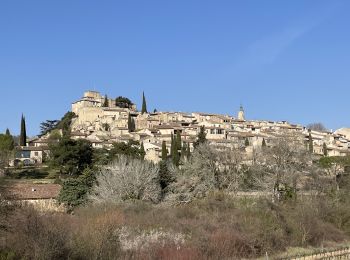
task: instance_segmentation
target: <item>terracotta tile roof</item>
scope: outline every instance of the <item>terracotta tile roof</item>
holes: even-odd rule
[[[42,199],[52,199],[57,198],[62,187],[58,184],[43,184],[21,183],[16,183],[11,185],[11,184],[7,187],[1,189],[2,193],[0,192],[1,196],[2,196],[16,200]]]
[[[43,147],[45,146],[34,147],[36,146],[25,146],[21,147],[17,147],[16,149],[20,151],[40,151],[47,150],[48,148],[47,146]]]
[[[174,126],[166,125],[158,125],[160,126],[155,126],[156,129],[174,129]]]
[[[71,132],[71,136],[88,136],[85,134],[77,131],[75,132]]]

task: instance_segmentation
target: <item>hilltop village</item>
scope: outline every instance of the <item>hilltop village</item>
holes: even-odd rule
[[[249,120],[245,118],[244,110],[241,105],[236,117],[225,115],[194,112],[195,113],[169,112],[147,112],[147,108],[143,106],[142,111],[138,111],[135,105],[129,99],[121,97],[115,99],[111,99],[95,91],[86,91],[82,98],[72,103],[72,111],[75,115],[71,124],[71,139],[88,139],[94,148],[110,148],[116,142],[128,142],[132,140],[143,144],[146,153],[145,158],[158,163],[161,159],[161,148],[164,140],[169,153],[170,151],[172,137],[180,133],[182,142],[192,151],[193,145],[202,126],[204,127],[209,144],[219,148],[242,148],[248,156],[256,149],[264,145],[269,146],[275,138],[283,136],[298,136],[305,139],[305,143],[312,141],[313,145],[312,150],[315,155],[344,156],[350,154],[350,134],[342,129],[335,132],[319,131],[312,130],[300,125],[292,124],[286,121],[277,122],[261,120]],[[38,163],[42,162],[42,158],[48,146],[49,133],[41,137],[31,140],[28,147],[21,148],[29,154],[25,157]]]

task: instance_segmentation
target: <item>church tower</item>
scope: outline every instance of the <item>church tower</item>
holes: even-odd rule
[[[238,120],[240,120],[244,121],[245,119],[243,106],[241,104],[240,109],[238,113],[238,118],[237,116]]]

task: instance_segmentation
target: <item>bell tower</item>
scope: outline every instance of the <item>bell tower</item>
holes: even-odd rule
[[[240,109],[238,113],[238,117],[237,115],[238,120],[240,120],[244,121],[245,119],[244,110],[242,105],[240,105]]]

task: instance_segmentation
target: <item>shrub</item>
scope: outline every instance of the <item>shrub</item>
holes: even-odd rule
[[[131,158],[125,156],[121,156],[112,163],[100,169],[96,177],[97,182],[94,186],[90,197],[92,201],[99,202],[120,202],[130,200],[136,200],[149,201],[155,203],[159,202],[161,191],[158,178],[158,166],[143,160]]]

